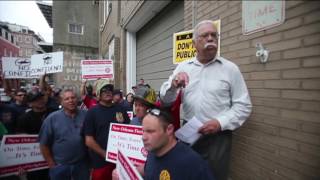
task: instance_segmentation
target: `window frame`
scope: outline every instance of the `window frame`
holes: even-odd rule
[[[68,33],[72,34],[83,35],[84,33],[84,25],[82,24],[72,23],[68,23]],[[81,28],[81,32],[80,33],[75,31],[78,30],[76,28],[80,26]],[[74,26],[75,30],[74,32],[69,30],[71,30],[71,28],[72,24]]]

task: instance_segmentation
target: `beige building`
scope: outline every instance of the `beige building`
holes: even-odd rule
[[[195,24],[204,19],[221,20],[221,55],[239,65],[248,86],[253,104],[253,113],[244,126],[234,132],[230,179],[320,179],[320,173],[320,81],[320,3],[316,1],[285,1],[283,9],[273,5],[259,8],[257,4],[245,7],[242,1],[107,1],[99,2],[99,54],[104,57],[113,59],[115,63],[116,81],[116,86],[125,89],[128,93],[141,77],[157,91],[175,67],[172,62],[173,33],[192,29]],[[250,16],[267,16],[277,11],[282,12],[275,17],[269,17],[268,21],[275,21],[274,26],[262,30],[258,29],[265,26],[262,21],[249,25],[250,19],[243,16],[248,10]],[[269,51],[268,61],[262,64],[256,56],[258,42]],[[283,23],[279,17],[284,17]],[[251,33],[244,36],[244,32]]]

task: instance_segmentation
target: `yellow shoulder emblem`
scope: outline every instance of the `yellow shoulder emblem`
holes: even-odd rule
[[[168,171],[166,170],[162,170],[160,174],[159,180],[170,180],[170,175]]]
[[[124,122],[124,118],[121,112],[116,112],[116,118],[117,122],[122,123]]]

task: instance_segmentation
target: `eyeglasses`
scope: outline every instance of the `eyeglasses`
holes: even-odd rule
[[[155,116],[159,116],[161,112],[159,109],[148,109],[147,112]]]
[[[218,39],[219,38],[219,34],[217,32],[214,32],[210,33],[204,33],[199,35],[199,37],[206,39],[210,36],[211,36],[215,39]]]

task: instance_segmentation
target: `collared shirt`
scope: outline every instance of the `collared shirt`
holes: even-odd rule
[[[184,116],[184,120],[188,121],[195,116],[198,120],[205,122],[216,118],[219,122],[222,130],[233,130],[241,126],[248,117],[250,115],[252,106],[246,85],[242,75],[237,65],[221,57],[218,57],[206,64],[202,64],[195,58],[182,63],[177,66],[173,73],[169,78],[169,80],[162,85],[160,91],[160,97],[165,104],[171,104],[175,99],[177,95],[177,89],[171,87],[171,83],[175,76],[180,72],[186,72],[189,77],[189,84],[183,89],[182,104]]]
[[[85,119],[86,111],[82,110],[78,110],[75,117],[71,117],[64,112],[63,108],[50,114],[44,121],[41,128],[39,135],[39,141],[41,145],[46,145],[51,148],[52,154],[54,159],[57,164],[71,164],[76,163],[86,158],[86,148],[83,137],[81,133],[82,127]]]

